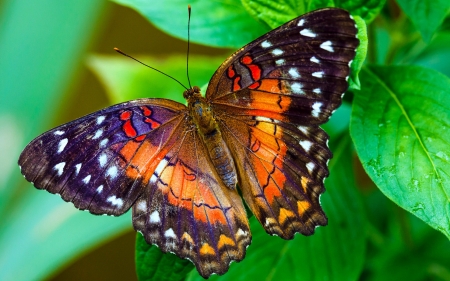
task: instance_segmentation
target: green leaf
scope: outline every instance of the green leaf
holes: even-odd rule
[[[182,94],[184,90],[177,82],[166,76],[156,71],[147,68],[129,59],[116,56],[91,56],[88,60],[88,65],[100,79],[105,87],[112,103],[116,103],[139,98],[151,97],[154,98],[166,98],[174,100],[184,104],[185,102]],[[217,67],[223,62],[223,58],[206,57],[190,55],[190,77],[192,84],[201,86],[206,84],[212,76]],[[165,58],[145,56],[139,59],[164,72],[172,76],[181,80],[187,87],[186,70],[186,55],[178,55]]]
[[[273,29],[307,12],[304,1],[286,0],[281,1],[259,0],[242,0],[243,5],[252,16],[260,21],[265,23]]]
[[[320,0],[312,1],[304,1],[285,0],[281,1],[261,0],[242,0],[242,4],[253,17],[273,28],[277,27],[294,18],[306,13],[320,8],[333,7],[337,7],[345,9],[355,16],[359,16],[367,22],[371,22],[379,13],[385,2],[385,0],[371,0],[349,1]]]
[[[368,49],[368,44],[367,27],[364,20],[358,16],[354,16],[355,21],[358,29],[358,33],[357,36],[360,41],[360,45],[358,47],[356,51],[356,55],[350,67],[351,67],[349,83],[349,88],[356,90],[360,89],[359,73],[364,62],[365,61]]]
[[[351,123],[351,134],[361,161],[367,173],[385,195],[392,200],[450,238],[450,178],[448,173],[450,156],[448,140],[450,136],[450,79],[436,71],[420,67],[396,66],[370,66],[361,71],[362,91],[355,94]]]
[[[421,52],[415,56],[411,59],[411,63],[422,66],[434,69],[450,77],[450,48],[448,47],[450,44],[450,32],[446,32],[440,32],[435,35],[429,44],[426,44],[422,42],[417,45],[421,45],[417,48],[420,49],[421,47]],[[414,53],[414,51],[411,52]]]
[[[368,25],[378,15],[385,4],[387,0],[355,0],[351,1],[345,0],[335,0],[335,6],[348,10],[351,14],[355,16],[359,16],[365,20]]]
[[[182,259],[173,254],[169,253],[166,254],[161,252],[157,246],[147,244],[143,236],[139,233],[136,234],[136,269],[139,281],[148,281],[152,280],[159,281],[176,281],[183,280],[186,276],[195,266],[190,261]]]
[[[187,6],[191,3],[192,9],[191,24],[190,29],[191,41],[197,43],[212,46],[219,47],[240,48],[261,35],[267,32],[267,27],[258,22],[246,12],[239,0],[205,1],[176,0],[154,1],[151,2],[138,0],[113,0],[114,2],[131,7],[139,12],[157,27],[162,30],[178,38],[187,40],[188,18]]]
[[[350,138],[347,133],[333,148],[334,156],[330,163],[330,176],[325,183],[327,190],[321,197],[323,207],[329,219],[329,224],[325,227],[317,228],[315,234],[309,237],[298,235],[291,241],[282,240],[278,237],[269,236],[254,217],[250,219],[253,241],[248,249],[244,260],[236,264],[231,264],[230,270],[224,276],[213,276],[208,280],[329,280],[358,280],[364,263],[365,247],[365,216],[359,195],[355,186],[350,147]],[[191,272],[188,280],[204,280],[195,272]]]
[[[433,34],[438,28],[442,23],[447,14],[450,12],[450,1],[446,0],[397,0],[398,3],[405,13],[411,20],[420,32],[424,40],[428,42],[430,41]]]

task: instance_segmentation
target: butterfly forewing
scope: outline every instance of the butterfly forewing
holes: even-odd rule
[[[129,147],[141,147],[157,141],[161,131],[172,131],[177,128],[173,126],[185,113],[186,106],[167,100],[143,99],[117,105],[81,118],[61,126],[43,134],[31,142],[24,150],[19,158],[19,162],[23,175],[39,189],[45,189],[52,193],[58,193],[66,201],[73,202],[76,207],[97,214],[119,215],[128,210],[142,191],[141,179],[127,176],[133,168],[124,156]],[[145,160],[151,161],[150,153]]]
[[[348,12],[340,9],[322,9],[297,18],[257,39],[237,52],[220,67],[214,75],[208,88],[206,96],[210,101],[222,132],[235,158],[239,158],[237,165],[241,188],[244,199],[268,233],[277,235],[290,240],[296,232],[307,235],[312,234],[316,226],[327,224],[327,219],[319,203],[319,195],[324,192],[323,180],[328,176],[327,162],[333,156],[327,146],[328,136],[318,125],[326,122],[333,112],[341,103],[342,96],[348,87],[348,78],[351,64],[359,41],[356,37],[357,31],[354,21]]]
[[[257,39],[237,52],[216,71],[207,90],[206,97],[213,105],[214,110],[222,110],[232,114],[247,114],[266,117],[305,125],[320,124],[328,120],[331,114],[341,103],[341,97],[348,86],[347,80],[350,70],[349,66],[355,55],[355,51],[360,41],[356,38],[357,29],[354,21],[347,11],[339,9],[322,9],[305,15],[295,19]]]

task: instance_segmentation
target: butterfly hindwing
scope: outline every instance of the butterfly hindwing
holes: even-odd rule
[[[150,143],[154,142],[153,137],[159,135],[164,131],[168,134],[177,128],[173,126],[182,117],[186,107],[181,104],[169,100],[155,99],[142,99],[135,101],[119,104],[91,114],[51,130],[34,139],[24,150],[19,159],[22,174],[39,189],[45,189],[50,192],[60,194],[65,201],[73,202],[76,207],[97,214],[119,215],[128,210],[143,190],[142,179],[128,176],[132,168],[124,157],[127,147],[148,147]],[[134,154],[134,158],[143,157]],[[145,156],[150,160],[148,156],[154,151]]]
[[[300,131],[293,125],[262,117],[240,117],[223,119],[221,126],[224,137],[234,153],[241,156],[238,165],[238,170],[242,194],[247,204],[269,234],[275,234],[285,239],[292,239],[294,234],[298,232],[307,235],[311,235],[317,225],[327,225],[327,219],[320,206],[319,196],[324,190],[322,179],[328,175],[327,162],[332,155],[326,145],[327,135],[318,127],[310,128],[310,134]]]
[[[204,146],[195,129],[186,124],[181,128],[186,128],[183,133],[176,138],[173,145],[164,153],[164,157],[158,162],[155,171],[146,177],[150,179],[144,192],[138,199],[133,208],[133,222],[135,229],[142,232],[147,242],[155,244],[165,252],[172,252],[183,258],[188,258],[193,261],[201,275],[206,277],[214,273],[224,274],[228,269],[231,261],[238,261],[244,259],[246,247],[252,242],[248,222],[241,198],[236,191],[227,188],[218,180],[217,175],[209,160]]]

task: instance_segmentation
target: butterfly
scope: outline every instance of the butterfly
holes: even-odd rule
[[[335,8],[327,8],[314,11],[294,19],[262,36],[235,52],[220,66],[211,79],[204,98],[196,85],[183,93],[187,106],[171,100],[150,98],[134,100],[109,107],[55,128],[39,136],[26,146],[19,159],[22,175],[39,189],[58,194],[79,209],[89,211],[94,214],[120,215],[132,208],[133,227],[141,233],[149,244],[155,244],[164,252],[172,252],[193,262],[201,275],[206,278],[214,273],[223,274],[228,270],[230,262],[242,260],[251,241],[251,233],[243,200],[268,233],[286,239],[292,239],[296,233],[311,235],[317,226],[327,225],[327,218],[320,205],[319,197],[324,191],[323,181],[329,174],[327,164],[332,155],[327,145],[329,137],[320,127],[340,105],[343,93],[347,90],[350,67],[359,43],[355,22],[347,11]]]

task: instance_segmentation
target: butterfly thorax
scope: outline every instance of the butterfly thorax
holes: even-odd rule
[[[228,147],[223,139],[220,129],[209,104],[206,100],[200,93],[198,87],[194,87],[190,92],[185,91],[184,95],[188,102],[189,113],[192,120],[196,127],[198,133],[201,137],[206,148],[210,159],[214,165],[215,169],[223,183],[230,189],[234,189],[237,182],[237,176],[234,162]]]

